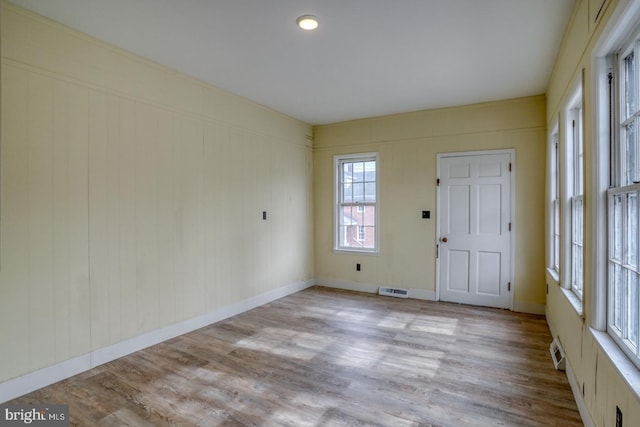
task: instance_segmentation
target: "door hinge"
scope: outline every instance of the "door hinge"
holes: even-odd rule
[[[511,231],[512,229],[512,225],[511,221],[508,225],[508,231]]]
[[[513,171],[512,170],[512,164],[510,161],[509,166],[509,172]]]
[[[512,283],[508,282],[508,290],[510,293],[511,289],[511,284]]]
[[[440,178],[437,178],[436,182],[438,187],[440,184]]]
[[[436,259],[439,259],[439,246],[437,243],[436,248]]]

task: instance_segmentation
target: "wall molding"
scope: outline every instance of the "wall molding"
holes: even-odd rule
[[[0,383],[0,404],[57,382],[81,373],[93,368],[170,339],[218,322],[310,287],[314,285],[314,280],[306,280],[281,287],[255,296],[211,311],[202,315],[189,319],[131,338],[65,361]]]

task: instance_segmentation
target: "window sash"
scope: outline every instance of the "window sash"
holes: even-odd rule
[[[640,366],[640,355],[639,351],[640,341],[640,277],[638,244],[640,227],[640,183],[609,190],[607,200],[608,222],[608,317],[607,328],[609,333],[636,365]]]
[[[582,194],[571,198],[571,221],[572,225],[571,242],[571,290],[582,300],[583,289],[584,265],[583,231],[584,227],[583,215],[584,211],[584,202]]]

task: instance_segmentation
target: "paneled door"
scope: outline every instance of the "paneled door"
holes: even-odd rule
[[[512,152],[483,152],[478,153],[442,155],[438,156],[438,256],[439,296],[441,300],[490,307],[511,308],[511,218]]]

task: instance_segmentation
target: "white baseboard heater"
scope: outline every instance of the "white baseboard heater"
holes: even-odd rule
[[[379,287],[378,293],[379,295],[396,297],[401,298],[408,298],[408,290],[404,289],[395,288],[383,287]]]

